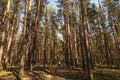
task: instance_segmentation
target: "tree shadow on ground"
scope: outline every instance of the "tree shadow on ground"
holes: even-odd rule
[[[31,72],[27,70],[25,71],[25,75],[21,77],[19,73],[20,69],[21,68],[10,68],[9,71],[13,73],[12,74],[16,77],[16,80],[26,80],[26,79],[23,78],[27,78],[27,80],[38,80],[43,80],[41,77],[36,74],[35,75]],[[11,78],[10,80],[12,80]]]
[[[107,69],[105,68],[112,69],[120,70],[120,65],[108,65],[110,66],[104,65],[98,65],[95,67],[102,69]]]
[[[50,67],[46,68],[42,68],[38,67],[40,68],[35,68],[35,71],[42,71],[48,74],[61,77],[65,78],[65,80],[70,80],[68,79],[73,80],[88,80],[87,73],[82,71],[83,70],[77,69],[72,69],[59,67],[53,68],[48,68]],[[106,68],[102,69],[102,71],[94,70],[94,76],[95,80],[120,80],[120,70],[116,70],[116,68],[114,69],[109,69]],[[35,73],[38,74],[40,73]]]
[[[86,73],[78,69],[79,70],[74,70],[72,69],[59,67],[53,68],[47,68],[37,67],[39,68],[35,68],[34,71],[35,74],[39,74],[38,71],[42,71],[50,75],[57,76],[63,78],[65,78],[65,80],[88,80]]]
[[[102,73],[98,72],[100,73],[95,73],[95,79],[98,80],[120,80],[120,76],[113,75],[105,73]]]
[[[40,67],[36,67],[32,70],[34,71],[25,70],[25,77],[24,75],[21,79],[21,76],[19,74],[20,69],[18,68],[11,68],[8,70],[12,73],[7,74],[2,76],[2,78],[0,78],[0,80],[27,80],[25,79],[30,80],[88,80],[87,73],[83,71],[80,68],[76,69],[78,68],[72,69],[67,67],[63,67],[59,66],[61,67],[45,67],[47,68]],[[94,70],[94,74],[95,80],[120,80],[120,71],[115,69],[111,70],[112,69],[105,69],[107,68],[99,70],[98,69]]]
[[[94,74],[96,79],[97,80],[120,80],[120,69],[116,69],[115,67],[115,69],[105,68],[99,68],[101,69],[97,69]]]
[[[44,80],[40,75],[33,72],[27,72],[26,74],[32,78],[32,80]]]
[[[9,72],[10,70],[14,76],[15,76],[17,80],[21,80],[20,75],[19,77],[19,72],[18,72],[13,68],[9,68]]]

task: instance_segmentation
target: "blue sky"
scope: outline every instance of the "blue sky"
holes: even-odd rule
[[[98,4],[98,0],[91,0],[92,3],[94,3]]]
[[[52,5],[56,10],[56,5],[55,1],[58,1],[56,0],[49,0],[50,2],[49,6],[50,5]],[[92,2],[90,3],[94,3],[98,4],[98,0],[89,0]]]

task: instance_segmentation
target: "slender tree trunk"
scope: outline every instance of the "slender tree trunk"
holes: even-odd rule
[[[93,75],[92,68],[90,62],[90,48],[88,38],[88,33],[87,28],[88,30],[88,25],[87,12],[87,4],[88,4],[86,0],[81,0],[82,16],[83,30],[84,34],[84,38],[85,44],[84,43],[85,49],[85,53],[87,66],[88,78],[90,80],[94,80]]]
[[[31,8],[30,9],[31,5],[31,0],[26,0],[26,3],[24,15],[24,20],[23,25],[24,23],[23,27],[23,31],[22,35],[21,35],[23,39],[22,38],[23,44],[22,42],[23,46],[23,48],[21,44],[21,46],[23,50],[21,53],[21,57],[20,64],[21,67],[20,74],[22,77],[24,74],[25,62],[25,58],[27,46],[27,37],[26,32],[27,26],[26,28],[27,22],[27,20],[28,14]]]
[[[51,28],[50,41],[50,46],[51,44],[50,48],[51,46],[50,55],[50,63],[55,64],[55,33],[56,35],[55,30],[53,25]]]
[[[68,66],[71,67],[73,66],[73,57],[72,48],[71,35],[71,31],[69,21],[69,14],[67,13],[69,13],[68,9],[68,5],[67,1],[63,1],[65,10],[64,16],[65,14],[65,20],[64,18],[65,22],[66,34],[66,38],[68,42],[67,42],[68,56]]]
[[[36,3],[37,3],[36,7],[37,7],[35,19],[35,23],[34,30],[33,41],[32,45],[33,43],[32,52],[31,54],[30,52],[30,71],[33,71],[33,62],[35,62],[34,57],[34,56],[37,52],[36,53],[37,47],[37,41],[38,43],[37,39],[38,35],[38,31],[39,27],[38,29],[39,25],[39,23],[40,19],[39,21],[40,17],[39,19],[40,15],[40,6],[41,0],[37,0]]]
[[[6,52],[7,55],[7,54],[9,59],[8,60],[10,60],[10,56],[11,54],[10,54],[10,49],[12,45],[13,37],[14,37],[15,26],[16,26],[17,20],[16,21],[17,14],[19,9],[19,3],[20,1],[17,1],[15,6],[15,5],[14,16],[13,16],[12,26],[11,26],[10,37],[9,37],[8,45],[7,45],[7,51]],[[9,61],[10,62],[10,61]],[[11,63],[10,64],[11,64]]]
[[[103,35],[105,48],[106,54],[106,60],[107,66],[108,68],[110,63],[109,60],[109,53],[107,43],[108,45],[108,39],[106,35],[107,35],[107,32],[105,27],[104,18],[102,12],[101,3],[100,5],[100,0],[98,0],[99,7],[100,15],[101,20],[100,21],[101,26],[102,24]]]
[[[115,34],[114,28],[111,26],[111,30],[112,30],[115,43],[115,44],[117,55],[118,61],[120,59],[120,55],[119,52],[120,54],[119,46],[118,46]]]
[[[10,13],[10,2],[11,0],[8,0],[7,3],[5,10],[4,10],[4,14],[3,14],[2,20],[1,20],[2,23],[4,24],[2,24],[0,25],[0,28],[2,28],[1,36],[2,38],[1,38],[1,43],[0,43],[0,63],[2,61],[2,63],[4,68],[4,65],[6,65],[6,59],[3,59],[3,60],[5,60],[5,61],[2,61],[2,55],[5,58],[4,56],[6,56],[7,59],[7,55],[5,55],[5,54],[3,55],[4,52],[3,51],[4,50],[4,42],[5,42],[6,32],[8,26],[9,14]],[[7,27],[3,26],[2,26],[7,24]],[[5,68],[4,69],[6,69],[7,68],[7,66],[5,66]],[[7,20],[7,23],[3,23],[6,22],[6,20]],[[7,19],[6,19],[7,18]]]
[[[46,9],[45,20],[44,33],[44,45],[43,58],[43,65],[44,69],[47,62],[47,24],[48,24],[47,20],[48,22],[47,17],[47,2],[46,4]]]
[[[79,24],[78,22],[79,30],[80,43],[81,49],[80,47],[81,52],[82,64],[83,71],[87,70],[86,69],[85,64],[85,58],[84,55],[85,57],[84,53],[85,55],[84,51],[84,45],[83,34],[82,36],[83,32],[83,29],[81,25],[82,25],[81,21],[82,19],[80,9],[79,12],[79,16],[78,20]],[[80,7],[80,6],[79,5],[79,7]]]
[[[77,4],[78,0],[76,0],[74,4],[75,9],[74,12],[75,14],[73,15],[75,15],[74,18],[75,16],[74,20],[75,18],[74,25],[74,41],[75,41],[74,45],[75,49],[74,47],[75,51],[74,49],[75,55],[75,65],[77,68],[78,62],[78,57],[77,44],[78,44],[77,41],[77,21],[76,16],[77,14],[75,12],[78,11],[77,7],[78,5]]]

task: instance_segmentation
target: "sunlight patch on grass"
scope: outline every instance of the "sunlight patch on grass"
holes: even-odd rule
[[[53,77],[50,75],[46,75],[47,78],[50,79]]]
[[[1,71],[0,73],[0,77],[3,76],[8,75],[12,75],[12,73],[8,71]]]
[[[32,78],[25,77],[20,80],[32,80]]]
[[[16,80],[15,76],[9,71],[1,71],[0,74],[0,80]]]

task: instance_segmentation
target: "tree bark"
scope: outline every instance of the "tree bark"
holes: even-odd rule
[[[81,0],[82,16],[82,24],[83,22],[82,26],[83,26],[84,37],[85,45],[84,43],[85,49],[85,54],[87,66],[88,80],[94,80],[93,75],[92,68],[90,62],[90,48],[88,38],[88,30],[87,32],[88,28],[88,24],[87,13],[87,3],[88,5],[87,0]]]
[[[12,0],[8,0],[6,6],[6,8],[5,8],[3,16],[1,21],[3,24],[0,25],[0,28],[2,28],[1,37],[2,37],[0,45],[0,63],[1,61],[3,62],[5,63],[2,63],[4,68],[4,64],[5,66],[6,64],[6,59],[3,59],[5,61],[2,61],[2,59],[2,57],[7,58],[7,56],[5,53],[3,56],[4,51],[3,53],[4,48],[5,44],[4,46],[5,41],[6,33],[8,25],[9,15],[10,11],[10,1]],[[6,65],[5,67],[4,69],[6,69],[8,67]],[[4,25],[7,24],[7,26],[4,27],[3,25]],[[7,21],[7,23],[4,23],[5,22]],[[4,57],[5,55],[6,57]],[[6,18],[7,18],[7,19],[6,20]]]
[[[23,50],[21,53],[21,57],[20,64],[21,68],[20,71],[20,75],[23,76],[24,75],[25,61],[25,57],[27,50],[26,51],[27,47],[27,37],[28,37],[26,33],[27,25],[26,27],[27,23],[27,20],[28,14],[31,8],[31,0],[26,0],[26,3],[24,15],[23,29],[22,36],[21,34],[22,38],[22,40],[23,48],[21,44],[21,46]]]

